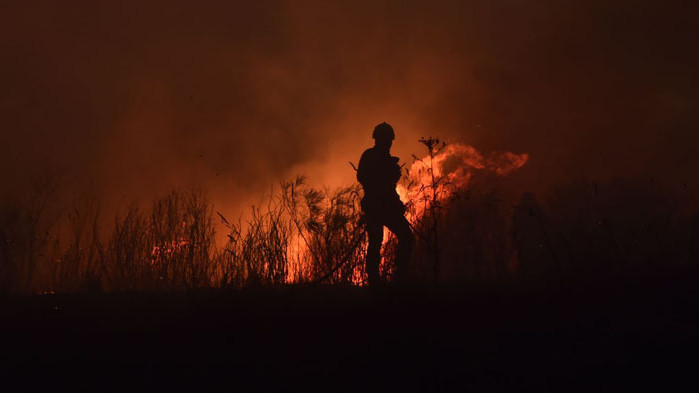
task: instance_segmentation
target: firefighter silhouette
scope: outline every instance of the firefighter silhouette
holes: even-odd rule
[[[364,195],[361,201],[361,206],[364,213],[368,238],[368,247],[365,266],[370,286],[380,281],[379,268],[381,257],[380,252],[383,239],[383,226],[387,227],[398,238],[398,249],[396,259],[396,280],[404,278],[412,249],[414,239],[409,223],[405,217],[405,208],[396,191],[396,186],[401,176],[401,169],[398,163],[399,159],[390,155],[390,149],[395,136],[393,128],[388,124],[384,122],[374,128],[372,137],[375,141],[374,147],[368,149],[362,154],[357,171],[357,178],[364,190]]]

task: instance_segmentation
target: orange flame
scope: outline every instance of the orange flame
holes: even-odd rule
[[[433,156],[428,155],[422,158],[415,157],[415,161],[410,165],[402,182],[397,185],[397,192],[404,203],[413,201],[413,208],[408,213],[408,219],[413,222],[418,221],[429,207],[431,199],[431,190],[434,180],[438,184],[436,196],[439,202],[445,200],[457,190],[464,190],[468,185],[474,171],[491,172],[499,176],[504,176],[524,166],[530,157],[527,153],[519,154],[508,152],[494,152],[485,157],[474,146],[457,143],[443,146],[435,150]],[[311,278],[312,260],[308,246],[300,232],[292,234],[287,249],[288,268],[286,278],[287,283],[302,282]],[[153,258],[163,257],[182,247],[186,247],[186,242],[182,244],[173,244],[163,248],[155,247]],[[365,285],[362,267],[357,266],[352,273],[352,284],[360,286]],[[381,271],[390,272],[392,268],[383,257],[381,263]],[[384,240],[388,239],[389,233],[388,229],[384,227]]]
[[[428,155],[422,158],[416,158],[407,171],[406,182],[397,185],[397,191],[403,202],[414,201],[412,202],[424,201],[432,192],[433,180],[437,185],[436,196],[438,201],[442,201],[449,197],[454,191],[465,189],[469,184],[473,171],[488,171],[503,176],[523,166],[530,159],[527,153],[519,154],[508,152],[494,152],[485,157],[472,146],[466,144],[456,143],[443,146],[435,152],[433,158]],[[423,214],[427,204],[414,203],[414,211],[411,218],[413,220],[419,219]]]
[[[163,262],[168,259],[173,257],[179,252],[188,246],[188,241],[184,240],[178,240],[180,241],[172,240],[169,244],[157,245],[152,248],[151,253],[151,265],[157,265]]]

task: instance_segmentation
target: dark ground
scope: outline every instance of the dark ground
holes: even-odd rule
[[[674,391],[696,389],[699,310],[699,272],[689,270],[590,280],[548,280],[548,284],[519,284],[465,285],[441,290],[384,288],[380,291],[356,288],[302,287],[237,292],[203,291],[167,295],[127,293],[83,295],[48,295],[1,299],[2,375],[7,384],[19,382],[23,390],[160,390],[277,391],[281,390],[484,391],[540,390],[557,391],[627,391],[635,387]]]

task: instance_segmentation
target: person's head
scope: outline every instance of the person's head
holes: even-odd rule
[[[395,136],[392,126],[385,122],[382,122],[374,128],[372,136],[375,141],[375,146],[385,150],[389,151]]]

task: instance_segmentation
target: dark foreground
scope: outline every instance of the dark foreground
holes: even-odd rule
[[[623,391],[632,388],[689,389],[697,385],[699,309],[699,275],[693,271],[677,271],[603,280],[571,281],[548,280],[549,284],[470,286],[439,290],[386,288],[380,291],[355,288],[302,287],[237,292],[209,291],[175,294],[48,295],[1,300],[2,379],[8,388],[18,382],[21,388],[2,391],[26,391],[44,387],[50,391],[87,389],[91,391],[177,390],[274,391],[284,390],[481,391],[539,390],[554,391]]]

